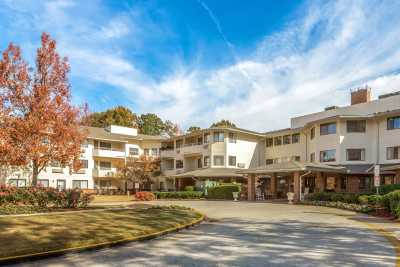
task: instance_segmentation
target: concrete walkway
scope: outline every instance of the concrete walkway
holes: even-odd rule
[[[161,201],[154,204],[167,205],[171,204],[189,206],[203,212],[212,219],[196,227],[150,241],[125,244],[117,247],[79,253],[22,264],[20,266],[396,266],[396,250],[393,241],[385,235],[385,230],[396,231],[400,228],[397,224],[371,218],[346,211],[322,207],[300,206],[291,206],[287,204],[210,201]],[[382,230],[375,231],[370,227]]]

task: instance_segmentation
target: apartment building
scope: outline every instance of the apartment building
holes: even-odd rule
[[[139,134],[137,129],[112,125],[106,128],[87,127],[88,133],[87,141],[83,144],[82,149],[83,152],[81,157],[82,167],[78,172],[74,172],[67,167],[63,167],[57,162],[53,162],[40,173],[38,181],[42,186],[63,189],[75,188],[88,189],[94,189],[106,191],[123,192],[129,189],[133,189],[134,185],[130,182],[121,181],[117,176],[117,169],[123,166],[128,157],[138,158],[141,156],[159,157],[159,153],[161,145],[161,141],[165,139],[164,137]],[[7,183],[22,187],[29,184],[31,174],[29,168],[16,168],[7,178]]]
[[[389,168],[400,163],[400,93],[396,93],[379,96],[377,100],[371,100],[371,88],[363,88],[351,92],[350,105],[343,107],[331,106],[320,112],[292,118],[290,122],[290,128],[263,133],[258,133],[241,129],[219,128],[204,129],[198,132],[177,137],[163,142],[161,156],[163,173],[167,176],[194,180],[203,177],[219,179],[222,173],[224,177],[239,175],[243,177],[254,177],[247,179],[249,187],[261,186],[263,191],[268,191],[270,197],[284,197],[288,191],[296,190],[305,193],[324,190],[353,192],[368,191],[373,187],[374,170],[376,165],[380,166],[381,183],[400,183],[400,174]],[[236,170],[230,173],[223,170],[229,168]],[[300,198],[301,192],[297,192],[297,197]]]

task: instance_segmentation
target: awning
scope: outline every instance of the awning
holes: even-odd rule
[[[237,173],[237,169],[231,168],[203,168],[205,169],[200,169],[194,170],[172,176],[172,177],[183,178],[189,178],[193,177],[208,178],[216,177],[220,178],[227,177],[243,177],[243,174],[241,174]]]
[[[292,161],[287,162],[272,164],[254,168],[250,168],[245,170],[238,171],[238,173],[245,174],[261,174],[284,173],[299,172],[306,171],[322,172],[331,173],[346,173],[346,169],[343,167],[333,166],[324,164],[316,163],[311,163]]]
[[[381,167],[381,170],[384,171],[396,171],[400,170],[400,164],[396,165],[388,166]]]

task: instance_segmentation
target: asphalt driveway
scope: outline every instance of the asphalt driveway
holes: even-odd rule
[[[160,201],[159,204],[177,204],[192,207],[206,214],[211,220],[193,228],[146,242],[135,242],[111,248],[72,254],[28,263],[20,264],[22,266],[155,266],[395,266],[396,256],[393,246],[385,237],[369,229],[364,223],[360,222],[354,217],[355,213],[328,208],[304,206],[292,206],[284,204],[211,201]]]

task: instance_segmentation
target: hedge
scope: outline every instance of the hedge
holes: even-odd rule
[[[359,202],[359,194],[349,193],[344,193],[324,192],[316,192],[318,193],[313,193],[306,196],[307,200],[314,201],[319,201],[338,202],[349,203],[358,204]]]
[[[178,191],[174,192],[154,192],[155,195],[157,199],[199,199],[203,197],[203,192],[199,191]]]
[[[225,185],[220,185],[215,187],[211,187],[207,189],[207,196],[205,196],[209,199],[223,199],[232,200],[233,198],[233,192],[240,192],[240,185],[236,184],[223,184]]]
[[[400,216],[400,190],[396,190],[396,191],[391,192],[383,196],[381,202],[384,207],[388,210],[395,216],[399,218]]]
[[[381,195],[385,195],[391,192],[398,190],[400,190],[400,184],[388,184],[386,185],[382,185],[378,187],[379,191],[380,196]]]

